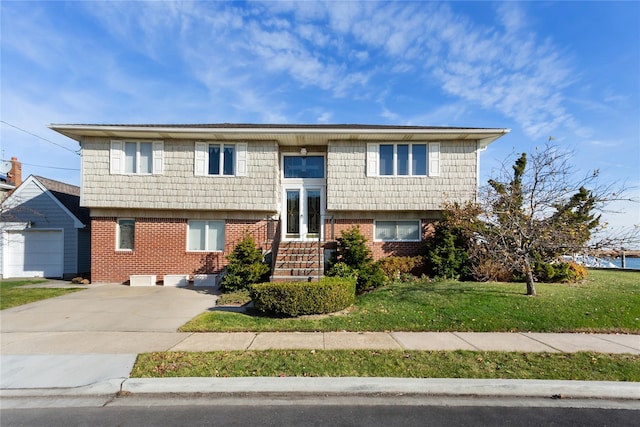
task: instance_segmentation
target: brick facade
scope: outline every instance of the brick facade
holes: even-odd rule
[[[346,230],[354,226],[358,226],[361,232],[367,240],[367,245],[372,252],[374,260],[391,256],[414,256],[422,254],[423,241],[433,235],[433,219],[422,219],[422,242],[386,242],[374,241],[374,219],[340,219],[332,222],[326,220],[325,227],[325,236],[326,240],[330,240],[333,234],[334,239],[340,237],[342,231]]]
[[[266,220],[249,220],[229,219],[225,221],[225,250],[221,252],[201,252],[187,251],[187,219],[155,218],[135,218],[134,251],[116,250],[117,217],[93,217],[91,225],[92,252],[91,257],[92,281],[97,282],[125,283],[133,274],[154,274],[160,280],[166,274],[215,274],[221,272],[227,262],[227,256],[246,233],[251,234],[258,245],[265,250],[270,250],[274,230],[274,226]],[[410,256],[419,255],[422,251],[422,242],[374,242],[374,219],[341,219],[333,222],[327,221],[325,225],[325,234],[326,248],[336,247],[331,242],[331,231],[336,239],[343,231],[357,224],[365,237],[375,259],[391,256]],[[432,220],[422,219],[422,236],[423,240],[432,234]]]
[[[267,220],[225,220],[225,250],[221,252],[199,252],[187,251],[187,219],[147,218],[135,218],[134,251],[116,250],[117,217],[97,217],[92,219],[91,231],[92,249],[91,259],[92,271],[92,281],[122,283],[127,281],[130,275],[139,274],[150,274],[157,275],[159,280],[166,274],[206,274],[219,273],[227,263],[226,257],[247,232],[251,234],[258,245],[264,248],[267,242]]]

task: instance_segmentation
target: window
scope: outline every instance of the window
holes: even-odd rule
[[[187,247],[189,251],[224,251],[224,221],[210,221],[194,220],[188,222],[188,240]]]
[[[162,141],[111,141],[110,154],[110,174],[163,174],[163,160],[164,154]]]
[[[289,155],[283,157],[284,168],[284,178],[325,178],[324,167],[324,156],[287,156]]]
[[[375,221],[375,240],[380,241],[420,241],[421,239],[420,220],[407,220],[405,221]]]
[[[194,169],[195,176],[205,176],[209,175],[216,176],[246,176],[247,144],[243,143],[230,144],[224,143],[215,143],[195,142]]]
[[[235,152],[236,150],[235,145],[225,144],[208,144],[208,175],[235,175]]]
[[[394,144],[372,144],[367,144],[367,176],[438,176],[440,167],[439,157],[440,143]]]
[[[152,174],[152,143],[148,142],[125,142],[125,173],[130,174],[134,174],[138,173],[143,174]]]
[[[117,219],[117,230],[116,235],[117,244],[116,246],[117,250],[127,250],[132,251],[134,248],[135,220],[134,219]]]

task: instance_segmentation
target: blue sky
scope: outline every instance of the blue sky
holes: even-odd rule
[[[484,183],[507,156],[543,145],[551,135],[559,145],[575,149],[574,165],[582,174],[598,168],[604,181],[624,181],[631,186],[640,186],[640,2],[327,2],[23,2],[1,1],[1,139],[3,158],[18,157],[23,163],[23,175],[36,174],[78,185],[80,161],[76,143],[46,128],[49,123],[289,123],[384,124],[511,128],[511,133],[491,145],[482,155],[482,175]],[[612,207],[625,213],[605,217],[614,226],[640,224],[640,204],[625,203]],[[46,142],[15,127],[45,138]],[[640,201],[640,189],[632,193]]]

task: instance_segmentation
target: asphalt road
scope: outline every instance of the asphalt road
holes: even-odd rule
[[[134,407],[80,408],[13,410],[1,411],[2,426],[46,426],[50,427],[87,426],[213,426],[222,425],[226,427],[254,425],[265,426],[378,426],[393,427],[422,426],[615,426],[637,426],[639,411],[587,408],[508,408],[486,407],[362,406],[294,406],[255,407],[251,406],[228,406]]]
[[[458,399],[445,397],[430,399],[399,396],[374,399],[365,399],[349,397],[317,397],[312,400],[287,397],[263,398],[245,398],[203,397],[166,396],[162,399],[118,398],[104,406],[79,406],[20,409],[5,409],[0,412],[2,427],[13,426],[165,426],[245,426],[249,425],[268,426],[383,426],[387,427],[432,426],[636,426],[640,415],[640,409],[637,402],[626,402],[549,400],[489,399],[476,398]],[[194,404],[187,404],[191,398]]]

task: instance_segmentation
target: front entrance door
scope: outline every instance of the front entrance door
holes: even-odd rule
[[[284,218],[285,226],[285,239],[317,240],[322,230],[323,204],[323,188],[306,187],[305,185],[294,188],[289,188],[285,189],[285,214]]]
[[[325,175],[325,155],[315,154],[303,155],[283,154],[282,164],[283,202],[281,217],[283,221],[283,237],[287,240],[317,240],[322,235],[325,207],[326,182]]]

